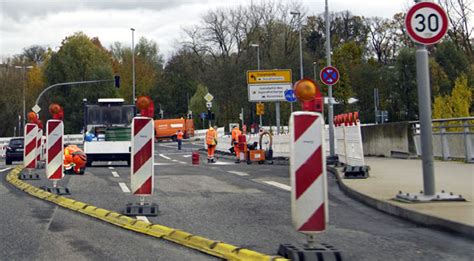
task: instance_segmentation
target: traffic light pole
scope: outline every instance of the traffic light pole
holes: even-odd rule
[[[328,164],[333,164],[337,160],[337,156],[335,155],[334,134],[333,110],[332,85],[328,85],[328,107],[329,142],[329,151]],[[327,65],[331,67],[330,34],[330,26],[329,15],[328,0],[325,0],[325,9],[326,31],[326,47]]]

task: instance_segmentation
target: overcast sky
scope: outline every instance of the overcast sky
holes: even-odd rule
[[[222,7],[230,7],[248,4],[251,0],[134,0],[4,0],[0,0],[0,58],[21,53],[23,48],[36,44],[50,47],[54,49],[60,45],[62,39],[78,31],[82,31],[91,37],[98,36],[104,46],[108,48],[111,43],[118,41],[131,46],[131,27],[136,28],[135,37],[136,41],[142,36],[157,42],[161,52],[166,58],[170,56],[179,39],[183,37],[182,28],[199,23],[201,17],[207,10]],[[329,0],[330,11],[337,11],[350,10],[354,15],[391,17],[396,13],[406,10],[413,1],[405,0]],[[308,14],[318,14],[324,12],[324,0],[300,0]]]

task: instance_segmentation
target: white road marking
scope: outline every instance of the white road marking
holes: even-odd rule
[[[181,161],[177,161],[178,163],[183,164],[188,164],[185,162]]]
[[[109,160],[108,165],[111,165],[113,163],[110,161]]]
[[[107,168],[110,170],[113,170],[115,168],[111,166]]]
[[[132,192],[130,190],[125,183],[119,183],[119,185],[124,193],[128,193]]]
[[[162,154],[159,154],[159,156],[168,160],[170,160],[172,159]]]
[[[249,176],[249,174],[244,172],[234,171],[226,171],[229,173],[234,174],[240,176]]]
[[[136,216],[136,219],[141,220],[147,223],[151,223],[146,216]]]
[[[6,169],[1,169],[0,172],[2,172],[12,169],[10,168],[4,168]]]
[[[159,166],[172,165],[171,163],[154,163],[155,166]]]
[[[272,181],[264,181],[262,182],[279,188],[287,191],[291,191],[291,187],[287,185]]]
[[[224,162],[218,161],[214,163],[211,164],[216,165],[235,165],[235,163],[229,162]]]
[[[192,156],[193,155],[182,155],[182,157],[188,158]]]
[[[169,145],[161,144],[158,146],[169,148],[176,148],[177,150],[177,143],[174,145]]]
[[[175,159],[171,160],[174,162],[178,162],[179,161]]]
[[[114,177],[120,177],[118,173],[119,172],[113,171],[111,172]]]

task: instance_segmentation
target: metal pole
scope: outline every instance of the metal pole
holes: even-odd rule
[[[374,121],[376,125],[378,123],[377,118],[377,105],[378,101],[377,103],[378,95],[377,96],[378,89],[376,88],[374,88],[374,105],[375,117],[375,121]]]
[[[135,103],[135,87],[135,59],[134,42],[134,33],[135,29],[133,28],[131,28],[132,34],[132,86],[133,98],[132,103]]]
[[[259,45],[257,45],[257,69],[260,70],[260,60]],[[259,118],[259,125],[261,129],[262,123],[262,116],[260,113]]]
[[[303,65],[303,58],[302,41],[302,29],[300,13],[298,13],[299,23],[299,39],[300,57],[300,79],[302,79],[304,78]]]
[[[277,130],[277,134],[280,134],[280,102],[276,102],[275,106],[276,112],[276,120]]]
[[[23,112],[22,127],[23,133],[24,131],[26,119],[26,66],[23,66]]]
[[[435,188],[434,167],[433,158],[432,135],[431,103],[430,83],[429,74],[428,53],[426,47],[421,45],[417,45],[416,50],[416,67],[419,110],[420,130],[422,157],[423,185],[425,195],[431,196],[435,195]]]
[[[241,116],[242,114],[241,123],[242,123],[241,128],[243,131],[244,121],[244,117],[243,108],[241,108]]]
[[[328,111],[329,133],[330,156],[330,157],[334,157],[335,155],[334,142],[334,134],[333,111],[332,89],[332,85],[328,85],[328,107],[329,107]],[[330,24],[329,17],[328,0],[325,0],[325,8],[326,30],[326,47],[327,65],[330,66],[331,64],[331,60],[330,33]]]

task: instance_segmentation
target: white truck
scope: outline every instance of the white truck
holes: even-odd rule
[[[87,167],[91,166],[94,161],[126,161],[130,166],[131,154],[131,125],[135,112],[135,105],[124,105],[124,99],[118,98],[106,98],[104,99],[98,99],[98,104],[88,104],[84,101],[84,151],[87,156]]]

